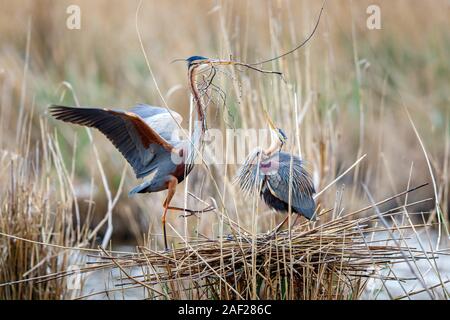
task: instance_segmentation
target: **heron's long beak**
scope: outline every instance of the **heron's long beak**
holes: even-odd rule
[[[269,126],[271,130],[276,131],[277,131],[277,128],[270,117],[266,109],[263,110],[264,114],[264,115]]]
[[[266,109],[264,108],[263,110],[265,118],[267,122],[272,133],[272,140],[271,144],[268,149],[264,150],[267,155],[270,155],[277,151],[281,150],[282,147],[284,143],[285,139],[280,133],[278,129],[275,125],[268,113]]]
[[[228,60],[212,59],[210,61],[211,64],[216,65],[235,65],[237,62],[236,61]]]
[[[169,63],[172,64],[176,62],[184,62],[187,60],[182,58],[178,58],[173,60]]]
[[[281,150],[281,149],[286,142],[286,137],[278,127],[276,127],[273,121],[264,107],[263,109],[264,115],[271,131],[272,131],[272,138],[274,134],[276,138],[272,140],[272,144],[269,148],[270,151],[277,150]]]
[[[235,65],[240,63],[235,61],[230,60],[214,59],[206,59],[204,60],[199,60],[195,62],[195,64],[200,65],[223,66],[221,65]],[[183,62],[187,60],[182,58],[180,59],[175,59],[170,62],[171,64],[175,62]]]

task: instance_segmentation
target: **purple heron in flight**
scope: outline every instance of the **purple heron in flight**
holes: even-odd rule
[[[50,112],[56,119],[97,129],[105,135],[121,153],[132,167],[137,178],[143,178],[155,172],[153,178],[142,183],[131,190],[128,194],[157,192],[168,190],[167,196],[163,204],[162,224],[165,248],[168,249],[166,231],[166,214],[169,209],[194,213],[214,210],[212,205],[200,211],[189,210],[184,208],[171,207],[170,203],[176,191],[177,186],[193,170],[195,157],[203,148],[203,140],[206,129],[206,109],[197,84],[196,77],[202,66],[230,65],[235,63],[231,61],[209,59],[201,56],[193,56],[187,59],[190,90],[194,99],[196,110],[196,117],[191,135],[191,139],[181,140],[178,136],[173,134],[179,127],[182,117],[177,113],[166,108],[139,104],[127,111],[102,108],[83,108],[54,105],[50,107]]]

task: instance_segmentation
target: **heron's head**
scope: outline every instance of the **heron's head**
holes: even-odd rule
[[[187,62],[188,68],[190,68],[195,65],[197,65],[204,64],[209,63],[207,62],[211,60],[207,58],[202,56],[192,56],[184,60]]]
[[[192,56],[185,59],[174,59],[171,63],[177,62],[184,61],[186,62],[189,70],[194,67],[209,66],[213,67],[218,66],[220,66],[235,65],[240,63],[232,60],[212,59],[202,56],[194,55],[196,56]]]
[[[188,70],[192,67],[198,67],[203,65],[206,66],[206,65],[213,66],[235,65],[237,62],[231,60],[213,59],[208,58],[203,56],[199,56],[195,55],[185,59],[176,59],[171,62],[183,61],[187,62]]]
[[[287,136],[284,131],[280,128],[276,128],[276,130],[277,136],[280,142],[280,149],[282,148],[287,141]]]

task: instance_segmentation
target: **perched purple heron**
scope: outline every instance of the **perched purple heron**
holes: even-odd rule
[[[183,208],[171,207],[170,203],[176,191],[176,187],[193,170],[195,155],[203,150],[203,140],[206,129],[206,107],[203,102],[196,80],[199,68],[203,66],[230,65],[234,62],[219,60],[214,60],[199,56],[192,56],[186,60],[188,67],[188,73],[190,89],[196,106],[196,117],[191,135],[191,139],[181,140],[178,136],[173,134],[179,127],[182,117],[177,113],[166,108],[140,104],[127,111],[102,108],[83,108],[54,105],[50,107],[50,113],[57,119],[63,121],[95,128],[101,131],[114,145],[122,154],[132,167],[137,178],[143,178],[156,171],[152,179],[144,182],[131,190],[129,194],[159,192],[167,189],[168,193],[163,205],[162,223],[165,248],[168,249],[166,233],[166,214],[169,209],[193,213],[213,210],[215,207],[210,206],[200,211],[196,211]]]
[[[303,166],[303,162],[298,156],[282,151],[281,150],[287,139],[285,133],[280,129],[275,126],[265,110],[265,115],[270,128],[272,141],[270,146],[266,149],[258,147],[249,154],[244,163],[240,168],[236,176],[235,180],[243,191],[248,195],[254,195],[258,193],[267,205],[277,211],[282,212],[292,212],[302,215],[310,220],[315,220],[315,210],[316,206],[313,197],[315,189],[309,174]],[[281,227],[287,219],[277,228]]]

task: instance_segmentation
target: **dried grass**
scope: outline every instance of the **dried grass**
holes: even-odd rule
[[[65,33],[54,26],[64,25],[64,3],[22,1],[19,5],[7,4],[0,23],[0,41],[9,45],[0,48],[0,184],[0,299],[46,299],[115,297],[137,288],[143,291],[142,297],[150,299],[237,299],[352,299],[381,297],[411,299],[417,296],[433,299],[448,299],[448,278],[438,263],[448,252],[438,248],[445,246],[448,218],[450,140],[445,81],[448,20],[439,3],[413,6],[399,0],[392,10],[383,10],[383,20],[391,26],[389,35],[364,30],[364,3],[328,3],[315,40],[301,51],[270,66],[285,73],[289,85],[275,78],[230,70],[232,84],[218,78],[218,83],[227,93],[227,109],[210,109],[210,124],[224,131],[227,126],[247,128],[261,127],[260,107],[266,108],[291,136],[289,150],[306,158],[320,192],[317,201],[324,208],[317,224],[302,223],[271,238],[267,233],[283,218],[268,211],[257,199],[245,200],[230,182],[236,168],[229,166],[200,166],[185,183],[185,193],[177,196],[173,202],[197,208],[208,194],[220,203],[216,215],[204,215],[197,219],[170,219],[173,252],[160,253],[159,216],[163,193],[128,200],[122,193],[136,183],[111,145],[95,133],[94,146],[91,133],[54,123],[57,134],[47,127],[46,106],[52,102],[120,106],[142,101],[157,105],[160,100],[189,119],[188,96],[178,94],[185,83],[185,68],[167,65],[172,58],[198,53],[213,57],[233,55],[243,61],[255,61],[287,51],[309,34],[319,3],[287,1],[284,8],[271,1],[259,9],[240,1],[227,1],[211,9],[199,1],[186,6],[172,2],[144,2],[138,22],[135,6],[124,2],[80,1],[80,5],[96,18],[86,16],[84,27],[91,32]],[[67,289],[75,267],[80,267],[86,281],[95,276],[90,271],[118,274],[101,293]],[[136,253],[93,248],[94,242],[109,246],[120,225],[112,223],[122,217],[127,230],[137,225],[132,244],[139,243]],[[411,186],[431,179],[432,187],[404,198],[388,196]],[[395,267],[406,263],[410,276],[404,278]],[[107,20],[110,33],[95,24]],[[146,66],[152,70],[153,82],[147,80]],[[143,36],[135,42],[137,22]],[[409,117],[397,106],[408,105]],[[198,17],[196,25],[184,17]],[[402,292],[391,293],[392,283]],[[141,57],[141,48],[147,49],[147,57]],[[435,13],[433,21],[428,18],[431,9]],[[387,199],[373,204],[372,198]],[[172,37],[164,36],[173,27]],[[432,236],[437,227],[439,239]],[[438,281],[430,284],[429,275]],[[87,186],[88,194],[79,194]]]

